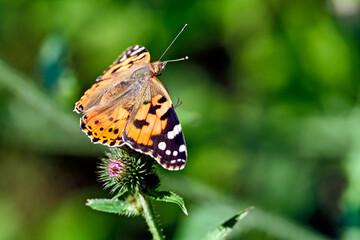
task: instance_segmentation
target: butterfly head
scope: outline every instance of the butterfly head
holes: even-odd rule
[[[175,62],[185,60],[189,59],[188,58],[188,56],[181,58],[172,60],[162,61],[164,62],[159,61],[152,63],[151,64],[152,70],[155,76],[160,76],[163,70],[168,62]]]
[[[167,63],[167,61],[162,62],[158,61],[157,62],[151,63],[152,71],[153,72],[155,76],[160,76]]]

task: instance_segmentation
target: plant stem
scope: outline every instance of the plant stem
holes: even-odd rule
[[[144,196],[140,193],[138,193],[139,197],[142,207],[142,215],[145,219],[148,225],[150,231],[153,236],[153,239],[156,240],[163,240],[164,238],[163,233],[162,235],[162,230],[159,226],[157,222],[154,218],[154,212],[151,205],[150,201]]]

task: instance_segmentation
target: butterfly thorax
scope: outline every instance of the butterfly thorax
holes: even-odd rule
[[[167,63],[166,61],[164,62],[157,61],[150,64],[150,70],[154,76],[158,76],[161,75],[161,74]]]

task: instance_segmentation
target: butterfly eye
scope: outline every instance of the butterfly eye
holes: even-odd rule
[[[162,72],[164,69],[166,65],[166,62],[161,62],[160,64],[156,66],[156,76],[161,76]]]

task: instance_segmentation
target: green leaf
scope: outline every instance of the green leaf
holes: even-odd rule
[[[247,214],[253,207],[250,207],[242,211],[226,221],[218,227],[212,232],[211,232],[202,240],[216,240],[225,239],[225,238],[232,230],[235,224],[240,220],[244,218]]]
[[[179,206],[184,213],[184,214],[188,215],[188,213],[183,200],[180,196],[172,192],[168,191],[153,191],[149,193],[149,197],[150,197],[155,200],[160,201],[175,203]]]
[[[115,200],[107,199],[88,199],[86,205],[92,208],[92,209],[104,212],[113,213],[128,216],[135,216],[140,215],[140,213],[134,204],[129,203],[129,202],[116,199]]]

